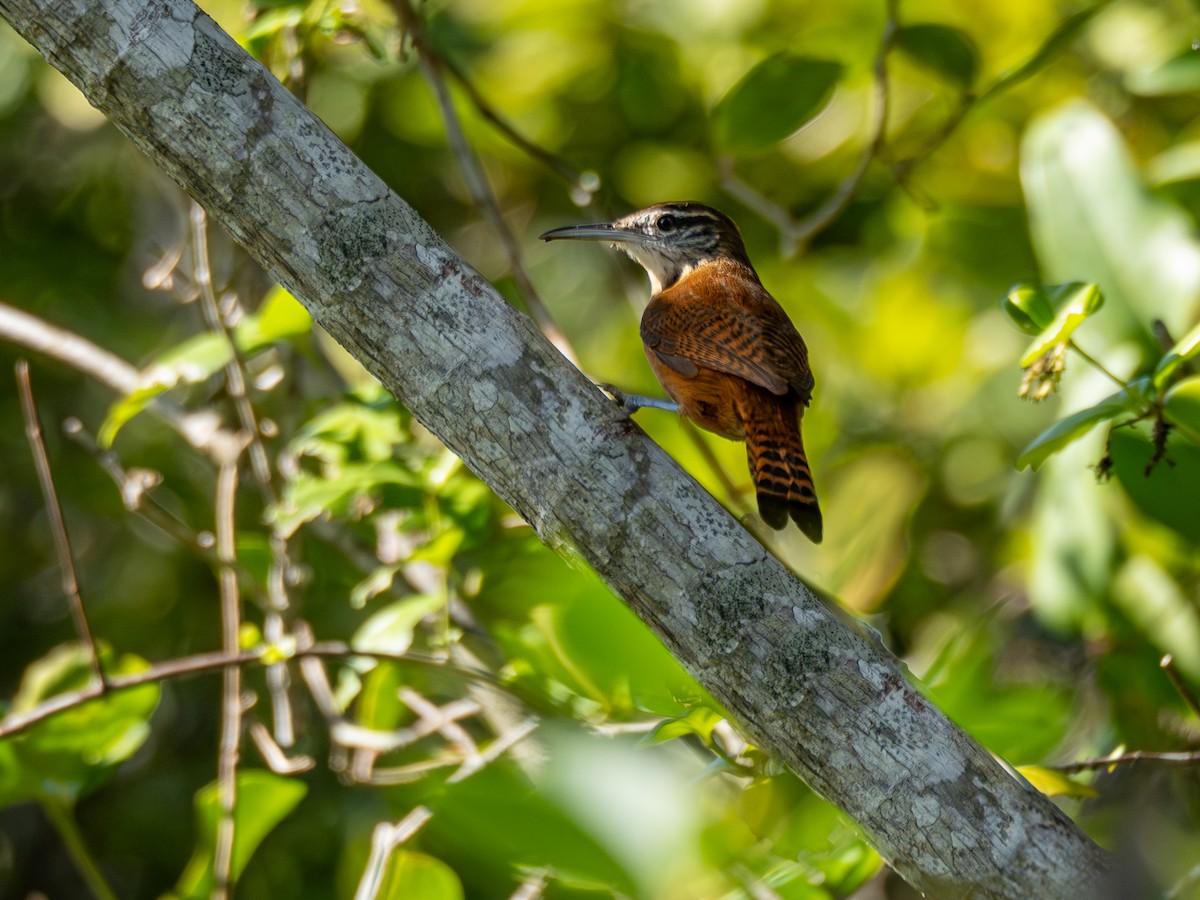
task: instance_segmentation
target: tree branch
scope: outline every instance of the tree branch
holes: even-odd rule
[[[553,349],[529,319],[515,311],[285,89],[188,0],[79,0],[51,5],[35,0],[0,0],[0,13],[49,58],[154,161],[198,199],[345,346],[533,527],[547,544],[594,567],[710,692],[734,714],[757,744],[782,760],[856,821],[888,862],[920,890],[938,897],[1096,896],[1109,858],[1046,798],[1010,774],[907,683],[897,662],[871,637],[843,623]]]

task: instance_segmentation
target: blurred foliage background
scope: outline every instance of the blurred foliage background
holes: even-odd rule
[[[439,0],[414,8],[368,0],[202,4],[515,304],[529,296],[454,144],[418,52],[400,38],[405,17],[493,191],[528,278],[589,376],[647,394],[657,391],[636,334],[648,290],[640,270],[601,247],[539,244],[537,233],[675,198],[715,204],[739,222],[760,275],[806,336],[818,384],[804,430],[826,516],[826,540],[817,548],[792,531],[766,537],[788,565],[875,627],[947,714],[1056,798],[1097,840],[1119,851],[1132,896],[1200,897],[1200,780],[1195,762],[1052,768],[1117,753],[1193,750],[1200,726],[1187,694],[1200,690],[1200,385],[1197,381],[1200,186],[1200,13],[1186,0],[1121,0],[1096,4],[906,0],[894,14],[882,0],[572,0]],[[318,763],[299,776],[272,775],[247,742],[239,826],[247,842],[239,896],[352,897],[363,873],[373,827],[424,806],[432,816],[391,858],[379,896],[444,898],[525,896],[776,897],[906,896],[848,821],[737,736],[717,707],[595,577],[556,557],[212,228],[207,255],[224,319],[235,330],[272,473],[267,490],[245,472],[236,513],[246,646],[261,645],[281,576],[292,620],[301,616],[318,636],[409,660],[330,659],[325,666],[346,721],[383,731],[421,724],[420,703],[474,703],[456,735],[443,729],[378,755],[395,784],[367,784],[296,679],[295,748]],[[5,363],[27,355],[91,622],[120,672],[221,646],[216,580],[210,559],[126,508],[92,436],[114,439],[108,463],[162,476],[149,498],[202,545],[213,526],[214,462],[144,408],[152,395],[238,423],[223,384],[229,346],[204,317],[197,222],[184,198],[18,36],[0,26],[0,301],[88,339],[144,370],[144,393],[127,401],[64,362],[0,342]],[[121,897],[207,896],[220,689],[214,674],[170,681],[103,711],[90,706],[0,746],[0,897],[114,895]],[[86,678],[65,599],[13,381],[0,378],[0,695],[17,711]],[[752,504],[742,447],[690,432],[676,417],[644,411],[638,423],[739,516]],[[888,123],[861,179],[851,180],[875,134],[884,31]],[[259,721],[270,722],[269,686],[260,669],[246,670]],[[1019,400],[1023,364],[1038,366],[1042,380],[1045,403]],[[804,216],[842,197],[819,229]],[[504,754],[504,742],[536,718],[538,727]],[[474,746],[489,764],[465,772]]]

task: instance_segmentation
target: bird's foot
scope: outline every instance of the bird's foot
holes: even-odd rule
[[[602,383],[597,386],[610,395],[627,416],[642,408],[651,408],[674,412],[678,412],[678,404],[668,400],[641,395],[626,393],[608,383]]]

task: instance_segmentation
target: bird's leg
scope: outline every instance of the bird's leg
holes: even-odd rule
[[[652,408],[672,412],[678,412],[679,408],[677,404],[670,400],[634,394],[627,394],[609,383],[602,383],[597,385],[612,397],[626,414],[631,414],[642,408]]]

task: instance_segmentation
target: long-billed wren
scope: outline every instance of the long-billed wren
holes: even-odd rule
[[[704,429],[730,439],[745,441],[760,514],[770,527],[782,530],[790,517],[814,543],[822,539],[822,518],[800,432],[800,423],[814,386],[805,343],[778,302],[766,291],[752,266],[737,226],[723,213],[694,201],[657,204],[608,223],[557,228],[541,235],[543,240],[568,239],[608,241],[643,266],[650,277],[652,296],[641,321],[640,332],[651,368],[681,414]]]

